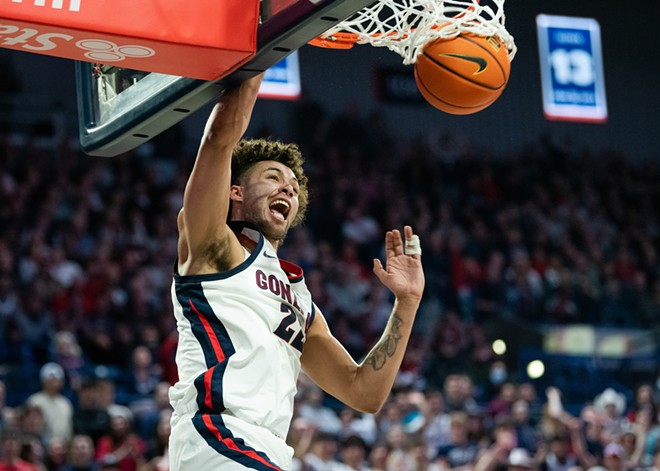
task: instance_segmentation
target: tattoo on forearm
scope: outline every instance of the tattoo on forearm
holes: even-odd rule
[[[393,356],[396,350],[399,341],[402,337],[400,333],[400,328],[403,322],[397,315],[393,315],[390,321],[389,329],[369,354],[365,360],[365,364],[369,364],[374,370],[378,371],[384,367],[388,358]]]

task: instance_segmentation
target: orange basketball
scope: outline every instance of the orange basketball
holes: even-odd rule
[[[487,37],[464,33],[454,38],[434,40],[425,46],[415,62],[414,70],[416,83],[421,93],[428,102],[437,108],[448,113],[459,115],[475,113],[489,106],[500,96],[509,78],[510,66],[507,49],[497,36]]]

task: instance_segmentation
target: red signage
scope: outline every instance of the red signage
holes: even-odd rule
[[[197,0],[193,2],[185,0],[114,0],[110,2],[87,0],[2,0],[0,4],[0,47],[125,68],[209,80],[217,79],[231,72],[249,60],[256,53],[256,33],[259,20],[259,0]]]

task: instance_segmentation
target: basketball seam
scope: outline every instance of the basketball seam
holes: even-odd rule
[[[505,79],[503,84],[499,87],[495,87],[489,86],[466,77],[449,68],[436,60],[432,57],[425,51],[423,53],[424,56],[437,65],[448,72],[473,84],[478,85],[486,89],[490,90],[497,91],[503,88],[507,84],[506,75],[504,71],[496,58],[488,51],[483,48],[477,43],[473,41],[469,41],[471,42],[487,52],[489,55],[495,59],[495,62],[502,73],[502,75]],[[467,38],[462,38],[467,40]]]
[[[471,110],[475,108],[480,108],[485,105],[489,105],[493,103],[499,96],[494,98],[492,101],[474,106],[467,106],[455,104],[451,102],[445,100],[435,95],[428,87],[420,77],[419,83],[427,92],[434,99],[447,105],[457,108],[467,110]]]

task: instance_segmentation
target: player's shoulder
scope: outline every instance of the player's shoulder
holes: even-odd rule
[[[220,231],[213,237],[209,237],[195,247],[191,247],[186,236],[185,223],[180,223],[179,236],[177,251],[177,273],[181,275],[193,275],[214,273],[228,271],[242,263],[244,259],[243,245],[238,236],[228,225],[223,225],[225,230]]]

